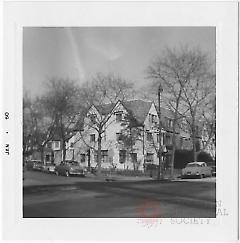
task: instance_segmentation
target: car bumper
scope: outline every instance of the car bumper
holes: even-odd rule
[[[187,178],[195,177],[199,177],[201,175],[199,173],[195,174],[197,173],[194,173],[190,174],[183,174],[182,177]]]
[[[84,172],[70,171],[69,170],[69,174],[72,175],[84,175]]]

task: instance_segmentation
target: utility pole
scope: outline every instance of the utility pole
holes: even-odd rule
[[[163,178],[162,163],[162,159],[161,142],[161,127],[162,129],[161,124],[161,94],[163,91],[163,87],[162,89],[161,82],[158,88],[158,105],[159,111],[158,109],[159,117],[159,147],[158,154],[159,162],[158,171],[158,175],[157,179],[160,180],[164,179]]]

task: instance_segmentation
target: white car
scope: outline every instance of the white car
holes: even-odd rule
[[[182,178],[191,177],[197,177],[201,178],[209,176],[213,175],[212,174],[212,168],[207,166],[208,165],[204,162],[190,162],[192,163],[188,163],[184,169],[182,169]]]

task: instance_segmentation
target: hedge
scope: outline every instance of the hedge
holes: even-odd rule
[[[193,151],[189,150],[177,150],[175,151],[174,168],[179,169],[181,169],[185,167],[187,163],[192,162],[193,162],[194,158],[193,155]],[[206,152],[200,152],[198,155],[198,156],[197,160],[203,162],[213,162],[211,155]]]

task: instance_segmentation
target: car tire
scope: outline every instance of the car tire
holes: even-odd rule
[[[66,178],[67,177],[69,177],[69,172],[67,170],[65,173]]]

